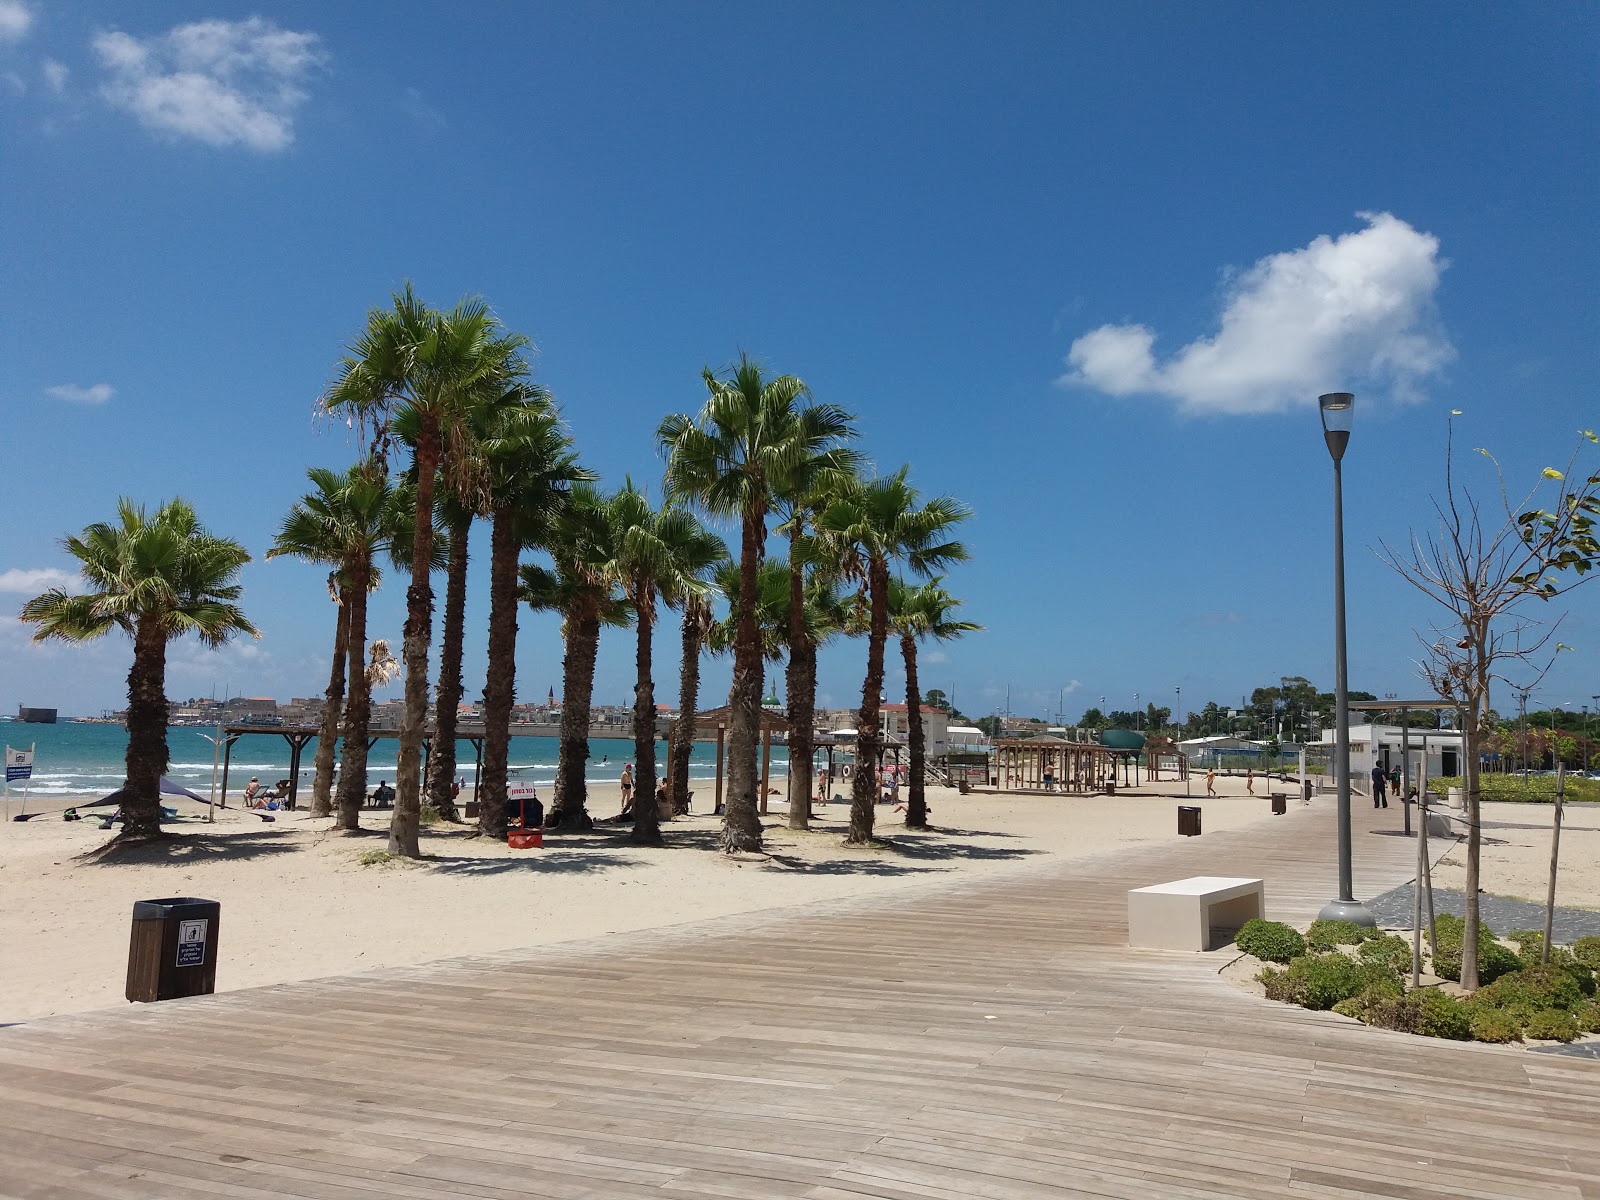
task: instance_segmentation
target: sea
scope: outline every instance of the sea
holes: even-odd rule
[[[32,779],[10,784],[14,796],[26,787],[30,797],[105,795],[118,789],[124,781],[127,732],[120,724],[65,722],[52,725],[0,721],[4,744],[19,749],[36,746]],[[235,795],[253,774],[266,783],[289,777],[289,745],[279,733],[269,729],[243,735],[234,746],[229,771],[229,792]],[[167,733],[170,761],[167,778],[205,796],[213,780],[213,727],[169,726]],[[547,737],[512,737],[510,745],[510,776],[530,781],[543,788],[554,784],[559,752],[559,739]],[[634,745],[631,739],[591,739],[587,781],[593,784],[616,782],[624,764],[632,760]],[[397,740],[383,737],[369,751],[368,785],[395,777]],[[691,758],[690,779],[709,780],[715,778],[715,744],[697,743]],[[462,740],[457,745],[458,776],[465,776],[468,789],[475,787],[476,751],[470,742]],[[301,787],[310,783],[317,742],[313,738],[302,752]],[[775,777],[787,773],[785,749],[774,746],[772,772]],[[658,743],[657,775],[664,769],[665,746]]]

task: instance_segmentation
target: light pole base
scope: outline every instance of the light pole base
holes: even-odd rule
[[[1318,913],[1317,920],[1336,920],[1347,921],[1363,927],[1376,928],[1376,920],[1370,910],[1360,902],[1335,899],[1326,904]]]

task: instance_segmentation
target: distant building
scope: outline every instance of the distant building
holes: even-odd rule
[[[1400,765],[1403,739],[1409,741],[1411,777],[1417,779],[1425,766],[1429,778],[1461,775],[1463,742],[1461,732],[1414,728],[1407,731],[1398,726],[1364,724],[1351,726],[1349,730],[1350,775],[1353,785],[1364,788],[1373,767],[1381,763],[1387,770]],[[1329,730],[1314,744],[1331,754],[1335,746],[1334,731]]]
[[[53,708],[47,708],[19,706],[18,720],[26,723],[57,724],[58,709]]]

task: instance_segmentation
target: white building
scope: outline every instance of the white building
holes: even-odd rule
[[[1462,772],[1462,735],[1457,731],[1414,729],[1404,731],[1398,726],[1365,724],[1351,726],[1349,730],[1350,773],[1352,784],[1365,788],[1369,781],[1372,768],[1380,764],[1389,769],[1400,765],[1404,740],[1409,739],[1410,775],[1415,782],[1425,770],[1428,777],[1459,776]],[[1329,730],[1314,744],[1332,755],[1335,744],[1334,731]]]

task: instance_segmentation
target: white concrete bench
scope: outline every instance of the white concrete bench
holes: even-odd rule
[[[1248,919],[1264,917],[1264,891],[1262,879],[1202,876],[1129,890],[1128,895],[1129,945],[1137,947],[1193,951],[1204,951],[1230,938]],[[1226,938],[1213,938],[1216,932],[1225,932]]]

